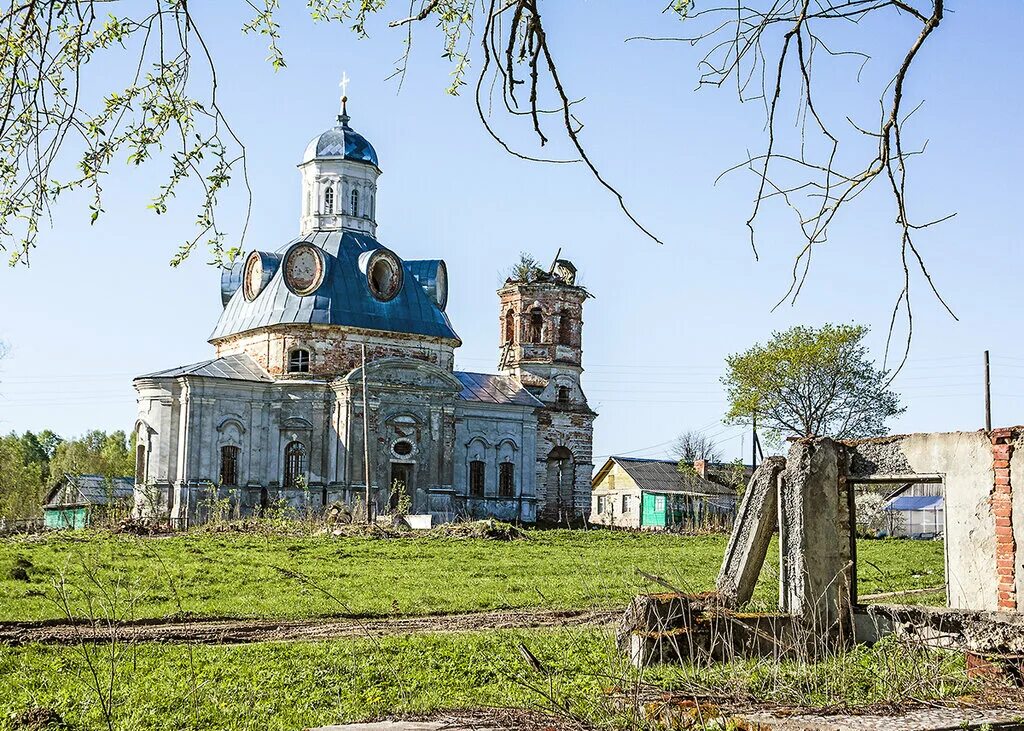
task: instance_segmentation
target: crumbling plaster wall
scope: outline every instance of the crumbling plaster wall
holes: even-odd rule
[[[938,474],[943,477],[945,501],[945,540],[947,580],[950,606],[954,608],[985,610],[997,610],[996,533],[991,500],[994,482],[993,449],[988,433],[980,432],[964,432],[915,434],[845,443],[851,454],[851,477],[887,475]]]
[[[478,517],[494,516],[504,520],[517,520],[529,523],[536,522],[537,502],[534,457],[536,450],[537,431],[533,408],[460,401],[456,406],[455,419],[455,461],[458,465],[453,480],[455,509],[457,514]],[[484,496],[479,498],[469,494],[469,463],[474,460],[482,460],[485,464]],[[505,461],[513,464],[514,497],[499,497],[499,465]]]
[[[405,357],[429,362],[449,371],[453,370],[455,341],[397,333],[372,334],[357,329],[331,325],[286,325],[240,333],[214,342],[217,358],[245,352],[270,374],[276,377],[287,375],[289,353],[296,348],[307,349],[310,354],[310,375],[339,375],[348,373],[359,366],[361,361],[361,345],[366,345],[366,358],[370,362],[386,358]]]

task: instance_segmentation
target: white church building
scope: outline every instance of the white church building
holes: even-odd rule
[[[431,514],[436,521],[489,516],[525,522],[562,523],[586,517],[590,500],[593,413],[580,386],[582,307],[589,294],[576,283],[576,269],[565,259],[525,280],[508,280],[499,291],[500,374],[454,371],[454,350],[462,344],[447,315],[448,269],[442,260],[408,261],[377,240],[376,201],[380,168],[374,147],[350,127],[344,103],[336,125],[309,142],[301,162],[300,236],[272,251],[253,251],[221,275],[223,311],[210,337],[214,358],[137,377],[136,505],[138,513],[183,527],[207,520],[215,506],[245,517],[278,506],[317,511],[334,504],[355,506],[368,492],[377,513],[394,507],[403,491],[411,500],[411,513]]]

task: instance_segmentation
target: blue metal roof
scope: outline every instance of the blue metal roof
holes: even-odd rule
[[[440,309],[444,310],[447,305],[447,268],[443,260],[416,260],[404,262],[407,270],[411,273]]]
[[[890,501],[884,510],[891,511],[939,510],[944,508],[944,500],[942,496],[899,496]]]
[[[454,372],[454,376],[462,383],[463,389],[458,397],[463,400],[487,403],[510,404],[538,407],[544,407],[543,403],[524,388],[516,381],[506,376],[465,372]]]
[[[378,301],[371,292],[359,260],[365,252],[387,248],[367,234],[353,231],[318,231],[295,239],[279,249],[280,254],[299,242],[308,242],[324,251],[326,263],[322,284],[308,296],[299,296],[290,291],[284,282],[283,267],[277,266],[270,280],[253,301],[245,300],[244,287],[239,287],[230,298],[209,340],[213,341],[238,333],[279,324],[324,324],[459,340],[448,318],[410,269],[408,263],[403,262],[407,275],[398,294],[387,302]]]
[[[303,163],[316,159],[341,159],[358,162],[364,162],[379,168],[377,155],[371,144],[361,135],[348,126],[347,116],[344,121],[339,120],[339,124],[327,130],[315,138],[308,144],[303,157]]]

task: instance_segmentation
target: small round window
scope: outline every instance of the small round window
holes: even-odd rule
[[[389,251],[383,250],[378,250],[371,256],[366,269],[367,280],[370,291],[376,299],[386,302],[394,298],[400,292],[403,282],[403,271],[402,266],[397,257]]]
[[[392,447],[393,452],[398,456],[403,457],[411,455],[413,451],[413,447],[412,443],[406,440],[399,440],[394,443]]]

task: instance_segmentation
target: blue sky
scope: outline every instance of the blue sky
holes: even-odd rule
[[[785,291],[799,236],[787,211],[771,207],[760,224],[760,261],[752,256],[744,224],[757,182],[748,174],[718,175],[764,143],[762,120],[757,103],[740,104],[729,88],[696,90],[698,52],[685,45],[624,42],[632,34],[679,34],[686,29],[651,2],[625,13],[617,2],[548,3],[548,32],[572,95],[587,97],[576,109],[586,125],[582,137],[604,173],[625,195],[634,212],[666,242],[657,246],[630,225],[607,193],[580,166],[545,166],[512,159],[492,142],[477,120],[471,93],[455,98],[445,95],[450,67],[439,56],[439,39],[428,26],[419,27],[404,87],[385,81],[402,50],[401,35],[376,23],[365,41],[338,26],[313,25],[298,8],[282,15],[287,70],[272,72],[260,39],[239,33],[244,11],[220,2],[201,19],[219,63],[221,104],[247,147],[254,206],[247,248],[275,249],[296,235],[299,201],[297,163],[308,140],[334,122],[341,70],[348,72],[351,124],[373,143],[381,161],[378,207],[379,239],[406,258],[443,257],[451,274],[450,316],[464,343],[456,358],[460,369],[492,370],[498,355],[497,285],[522,249],[548,261],[560,246],[595,296],[585,308],[584,385],[597,412],[595,453],[662,456],[676,433],[701,428],[731,457],[750,451],[745,429],[723,426],[722,358],[795,323],[856,322],[872,326],[870,345],[879,358],[901,278],[894,207],[879,186],[838,221],[828,244],[817,249],[808,285],[795,305],[771,309]],[[908,411],[892,425],[895,431],[974,429],[983,427],[981,351],[992,350],[995,424],[1024,423],[1024,347],[1018,314],[1024,309],[1019,172],[1024,166],[1020,134],[1023,52],[1015,34],[1024,16],[1019,2],[956,3],[916,66],[906,91],[913,104],[926,100],[906,130],[916,145],[929,144],[911,168],[910,201],[922,219],[957,211],[955,219],[921,233],[919,242],[938,286],[961,320],[953,321],[914,279],[915,331],[911,362],[896,382]],[[91,428],[130,429],[135,417],[131,376],[211,357],[207,338],[219,314],[219,275],[201,251],[179,269],[167,262],[192,229],[193,201],[182,195],[161,218],[145,208],[167,169],[156,164],[138,169],[118,167],[106,183],[107,213],[91,227],[82,197],[67,198],[43,231],[30,268],[0,269],[0,336],[13,350],[0,365],[0,431],[50,428],[69,436]],[[858,86],[850,66],[821,69],[821,109],[839,126],[847,113],[866,125],[877,117],[876,83],[887,76],[915,29],[891,15],[883,25],[846,31],[836,41],[867,42],[873,55]],[[525,126],[498,122],[516,143],[537,151]],[[239,221],[240,198],[226,199],[222,219]],[[396,4],[385,19],[402,13]]]

